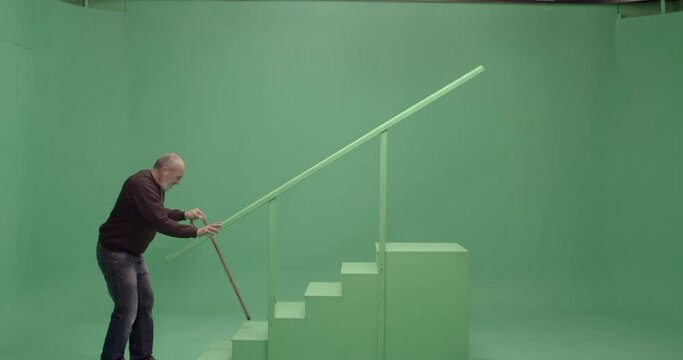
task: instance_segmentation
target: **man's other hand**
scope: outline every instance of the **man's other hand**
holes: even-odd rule
[[[200,209],[196,208],[195,209],[187,211],[184,214],[186,219],[190,220],[193,219],[205,219],[205,215],[204,214]]]
[[[219,231],[221,227],[221,223],[220,222],[216,222],[216,223],[208,225],[198,229],[196,237],[200,237],[208,233],[213,234],[211,235],[215,234]]]

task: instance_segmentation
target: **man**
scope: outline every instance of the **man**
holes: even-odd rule
[[[97,246],[97,260],[106,282],[109,293],[114,303],[114,307],[101,354],[101,360],[115,360],[124,359],[124,350],[129,341],[130,360],[155,360],[152,355],[153,339],[153,321],[152,317],[153,295],[149,274],[143,254],[158,231],[172,237],[185,238],[198,237],[208,233],[215,234],[221,228],[219,223],[197,228],[191,225],[178,224],[178,221],[189,219],[204,219],[205,215],[198,209],[186,211],[168,209],[164,207],[165,192],[181,182],[185,167],[183,160],[177,154],[171,153],[159,158],[151,170],[142,170],[129,177],[124,183],[115,205],[108,219],[99,229],[99,240]]]

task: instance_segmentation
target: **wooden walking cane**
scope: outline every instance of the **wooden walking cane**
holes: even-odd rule
[[[231,283],[235,293],[240,303],[247,320],[252,320],[245,305],[238,290],[235,282],[227,266],[223,256],[221,252],[213,234],[209,234],[211,240],[218,255],[220,259],[224,269]],[[206,218],[202,218],[205,225],[209,225]],[[194,223],[193,219],[190,219],[191,224],[195,224]]]

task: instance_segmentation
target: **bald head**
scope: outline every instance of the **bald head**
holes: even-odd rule
[[[152,173],[155,179],[164,191],[168,191],[175,185],[180,184],[182,178],[185,170],[185,165],[183,160],[175,153],[168,153],[163,155],[158,159],[156,161],[152,170]]]
[[[154,164],[154,168],[160,170],[165,167],[169,169],[176,169],[180,166],[184,167],[184,161],[180,157],[180,156],[175,153],[167,153],[158,158]]]

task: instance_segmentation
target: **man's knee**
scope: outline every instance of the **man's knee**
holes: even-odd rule
[[[131,299],[127,301],[120,301],[115,304],[114,310],[112,314],[112,320],[116,320],[128,325],[131,326],[135,321],[138,309],[138,303],[135,299]]]
[[[154,296],[149,274],[145,273],[138,280],[138,289],[137,289],[139,296],[139,305],[141,309],[147,311],[151,311],[154,304]]]
[[[140,309],[141,310],[151,312],[152,309],[154,304],[154,295],[151,289],[145,290],[140,289],[139,294],[139,301],[138,305]]]

